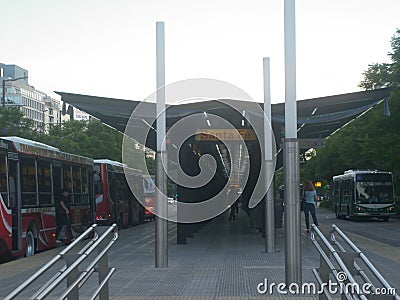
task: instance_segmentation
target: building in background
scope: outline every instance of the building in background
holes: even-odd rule
[[[73,111],[74,120],[83,121],[89,121],[90,117],[89,114],[86,113],[76,108],[74,108]]]
[[[22,68],[16,65],[13,65],[0,63],[0,90],[1,100],[0,105],[6,107],[18,107],[24,113],[25,117],[34,120],[34,129],[40,130],[46,132],[54,125],[59,125],[69,120],[90,121],[90,115],[58,99],[53,98],[45,93],[40,91],[29,85],[28,70]],[[155,152],[148,148],[142,145],[137,143],[135,148],[145,152],[147,157],[155,158]],[[3,94],[3,86],[5,87]]]
[[[34,121],[34,127],[39,130],[47,131],[52,126],[60,124],[61,118],[61,111],[60,100],[51,97],[45,93],[34,88],[33,86],[29,85],[28,76],[28,71],[16,65],[9,65],[0,63],[0,79],[2,83],[1,92],[2,97],[1,102],[3,107],[19,107],[26,117]]]
[[[29,85],[28,76],[28,70],[22,68],[16,65],[0,64],[0,82],[2,83],[1,88],[1,105],[5,107],[19,107],[26,117],[34,121],[34,128],[39,130],[48,131],[52,126],[60,124],[62,120],[61,101],[51,97],[45,93],[40,91]]]

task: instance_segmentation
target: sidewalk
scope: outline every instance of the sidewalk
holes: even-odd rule
[[[228,221],[229,212],[213,220],[184,245],[176,245],[176,224],[169,224],[169,264],[167,269],[154,268],[154,222],[119,231],[120,237],[109,253],[109,266],[117,269],[110,282],[110,299],[183,299],[203,300],[214,299],[280,299],[289,297],[299,299],[316,299],[317,295],[281,295],[275,290],[271,295],[269,291],[263,296],[257,290],[258,284],[265,281],[277,284],[285,282],[284,255],[284,245],[285,241],[283,228],[276,229],[276,253],[265,253],[264,240],[256,230],[250,228],[247,215],[241,210],[236,221]],[[385,244],[376,242],[353,234],[349,236],[370,259],[384,276],[397,290],[400,285],[400,250]],[[59,248],[27,258],[0,265],[0,298],[5,296],[43,264],[46,256],[50,259]],[[319,266],[319,255],[303,227],[301,233],[303,283],[317,283],[310,269]],[[331,212],[318,208],[320,219],[320,228],[330,226],[334,220],[326,218]],[[80,292],[83,299],[92,292],[97,280],[95,275]]]
[[[276,290],[270,295],[268,291],[265,295],[258,294],[257,285],[267,279],[269,283],[285,283],[285,261],[284,257],[285,239],[284,228],[276,228],[276,253],[265,253],[265,247],[264,240],[258,231],[250,228],[248,216],[241,210],[237,220],[229,223],[227,213],[215,219],[188,241],[188,245],[175,245],[175,224],[170,224],[169,265],[168,269],[154,269],[154,242],[150,243],[132,253],[140,253],[137,259],[129,260],[131,267],[127,266],[127,259],[115,260],[110,261],[119,270],[113,278],[110,288],[110,294],[116,299],[259,299],[280,299],[289,297],[303,299],[316,299],[317,295],[279,295]],[[400,249],[364,238],[355,234],[348,235],[374,264],[385,278],[398,290],[400,286]],[[317,283],[311,271],[313,267],[319,267],[320,256],[303,227],[301,231],[302,263],[302,277],[303,283]],[[327,210],[317,208],[320,219],[320,228],[328,228],[337,219],[327,219],[333,213]],[[301,214],[303,226],[305,215]],[[129,256],[134,258],[126,252],[124,257]],[[132,270],[127,274],[126,269]]]
[[[238,217],[234,222],[229,222],[227,213],[212,221],[193,238],[188,240],[188,245],[176,245],[174,238],[169,246],[169,267],[165,269],[154,269],[154,244],[151,243],[145,247],[126,254],[120,259],[114,259],[109,262],[119,270],[113,277],[109,293],[116,299],[150,299],[146,297],[161,299],[250,299],[262,297],[257,291],[257,285],[266,279],[270,282],[278,283],[285,282],[284,259],[284,229],[277,229],[276,244],[276,253],[264,253],[264,240],[255,229],[250,229],[247,215],[241,210]],[[312,246],[304,233],[302,237],[303,251],[303,281],[316,282],[310,269],[316,266],[319,259]],[[276,294],[267,294],[268,298],[275,297],[284,299],[284,296]],[[139,258],[131,254],[137,253],[141,250]],[[174,223],[169,228],[175,228]],[[126,259],[129,254],[131,260]]]

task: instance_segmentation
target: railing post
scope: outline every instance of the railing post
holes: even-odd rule
[[[359,257],[358,256],[358,254],[353,252],[341,252],[337,251],[337,252],[348,269],[351,275],[359,275],[359,274],[358,270],[354,267],[355,258]]]
[[[328,265],[321,255],[320,256],[320,266],[318,269],[322,282],[326,283],[329,279],[329,275],[331,272],[331,271]],[[319,298],[319,300],[326,300],[328,299],[327,295],[324,294],[326,293],[320,293]]]
[[[99,275],[98,281],[100,285],[104,279],[108,276],[109,269],[108,264],[108,254],[105,254],[99,261],[97,267],[98,277]],[[100,291],[99,294],[99,300],[108,300],[109,298],[109,289],[108,280],[103,286]],[[107,244],[111,239],[112,238],[107,238],[102,241],[99,245],[98,249],[98,253],[102,252],[101,251]],[[108,229],[108,227],[98,226],[96,229],[97,234],[100,236]]]
[[[79,274],[78,266],[76,266],[67,276],[67,288],[71,286],[76,280],[78,278]],[[76,254],[66,254],[62,257],[65,259],[66,263],[67,269],[78,259],[80,255]],[[77,285],[71,292],[68,297],[69,300],[78,300],[79,298],[79,289]]]
[[[107,276],[109,271],[108,262],[108,255],[104,255],[100,260],[98,264],[97,270],[99,275],[99,285]],[[104,285],[99,294],[99,299],[102,300],[107,300],[109,299],[109,295],[108,280]]]

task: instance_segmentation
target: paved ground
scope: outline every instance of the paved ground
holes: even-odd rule
[[[235,222],[227,222],[228,215],[224,215],[214,220],[188,241],[188,245],[176,245],[176,224],[169,225],[169,266],[165,269],[154,269],[154,222],[120,231],[120,237],[109,255],[109,265],[118,268],[110,283],[110,299],[248,299],[258,298],[278,299],[295,296],[278,294],[276,290],[271,294],[260,295],[257,290],[257,285],[267,279],[269,283],[285,283],[284,256],[284,229],[276,229],[276,253],[264,253],[264,241],[256,230],[250,228],[246,213],[241,213]],[[396,247],[351,233],[350,237],[370,258],[378,269],[394,287],[400,288],[400,248]],[[59,249],[55,249],[29,258],[21,259],[0,265],[0,298],[5,296],[47,260],[55,255]],[[316,281],[310,269],[319,266],[319,255],[306,232],[302,230],[301,242],[302,248],[303,282],[311,283]],[[317,209],[322,229],[334,223],[335,219],[331,218],[332,213],[323,209]],[[81,291],[82,298],[91,294],[96,279],[89,281]],[[296,297],[315,300],[318,296],[305,294]]]

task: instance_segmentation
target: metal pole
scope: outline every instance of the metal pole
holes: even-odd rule
[[[271,183],[274,175],[274,169],[272,147],[272,135],[271,128],[269,125],[271,121],[271,106],[270,83],[270,60],[268,56],[263,59],[264,87],[264,145],[265,157],[264,162],[266,175],[265,173],[266,184],[269,185],[266,196],[265,201],[265,250],[268,253],[275,252],[275,224],[274,201],[274,185]]]
[[[158,187],[156,197],[156,217],[155,240],[155,250],[156,254],[155,259],[155,268],[168,268],[168,227],[167,220],[165,219],[167,212],[167,188],[166,177],[162,161],[166,162],[166,146],[164,142],[166,131],[165,98],[165,43],[164,22],[156,22],[156,62],[157,90],[156,94],[157,102],[156,106],[157,120],[157,175],[156,179]]]
[[[299,150],[297,138],[297,116],[296,93],[296,47],[295,24],[295,0],[285,0],[284,5],[284,29],[285,51],[285,143],[284,147],[285,153],[285,229],[286,233],[285,254],[285,275],[287,284],[294,283],[302,283],[302,278],[301,245],[300,238],[300,222],[299,167]]]

